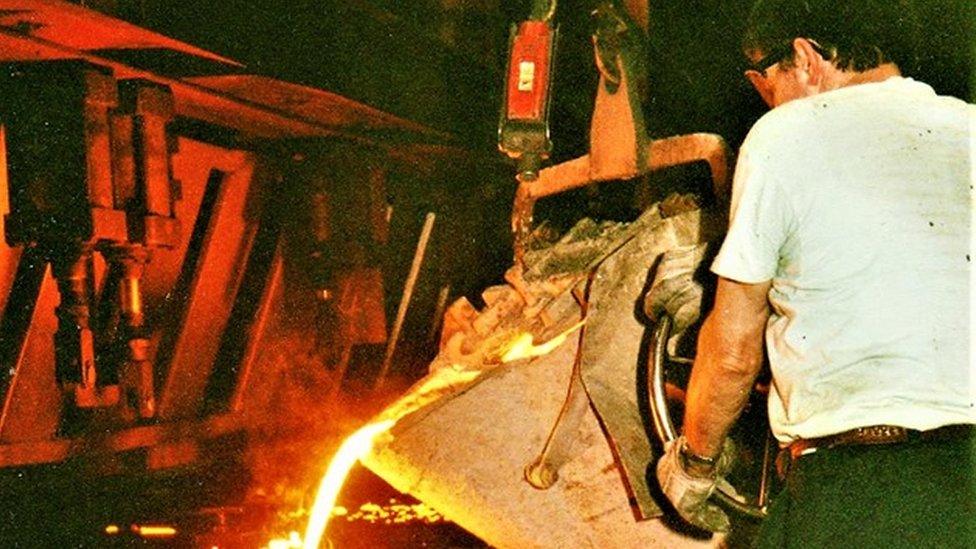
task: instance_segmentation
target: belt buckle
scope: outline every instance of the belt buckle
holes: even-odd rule
[[[897,442],[903,442],[908,440],[908,430],[903,427],[888,425],[875,425],[855,429],[851,437],[841,436],[842,441],[838,441],[840,444],[851,443],[868,445],[892,443]]]

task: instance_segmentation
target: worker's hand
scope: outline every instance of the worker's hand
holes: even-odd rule
[[[672,335],[676,336],[693,324],[699,319],[703,296],[703,287],[693,278],[703,259],[707,248],[705,244],[675,248],[664,253],[659,261],[651,287],[645,297],[645,312],[652,320],[656,321],[666,314],[673,319]]]
[[[712,532],[728,532],[730,525],[728,517],[718,506],[708,500],[715,489],[721,475],[726,473],[731,464],[732,449],[730,445],[726,445],[715,469],[705,476],[697,476],[685,469],[684,460],[680,454],[680,449],[684,443],[684,436],[665,444],[665,452],[658,462],[656,467],[657,477],[663,492],[680,516],[689,523]]]

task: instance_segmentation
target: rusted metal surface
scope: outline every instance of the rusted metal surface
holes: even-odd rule
[[[231,312],[246,258],[257,227],[257,220],[247,207],[262,183],[255,180],[255,167],[252,161],[244,164],[239,170],[226,174],[220,183],[217,199],[204,237],[203,250],[196,265],[190,265],[192,281],[187,289],[187,302],[174,338],[168,342],[169,361],[161,365],[168,373],[159,397],[159,414],[162,420],[194,416],[198,411],[209,373],[218,350],[219,341],[209,334],[222,332]]]
[[[70,164],[63,177],[32,177],[19,162],[0,161],[0,209],[20,237],[0,244],[0,338],[0,469],[25,468],[97,488],[120,479],[136,484],[130,499],[142,506],[142,493],[187,477],[243,468],[255,447],[281,435],[283,423],[295,439],[312,437],[306,429],[310,414],[333,429],[332,409],[322,397],[339,386],[323,340],[340,326],[349,342],[379,345],[386,340],[383,281],[402,274],[383,257],[391,233],[387,201],[408,213],[422,200],[424,211],[436,207],[453,228],[469,226],[470,208],[462,215],[441,203],[445,194],[474,180],[476,192],[456,193],[474,204],[498,191],[471,154],[461,152],[452,137],[326,92],[255,77],[230,76],[191,81],[128,65],[119,59],[137,59],[90,48],[120,46],[99,41],[105,18],[97,16],[91,41],[64,39],[64,25],[35,33],[45,18],[16,18],[0,10],[0,59],[32,61],[41,76],[71,64],[82,77],[78,101],[48,101],[64,110],[46,119],[4,118],[3,137],[34,132],[41,136],[15,151],[41,169]],[[346,295],[334,317],[319,315],[315,295],[334,279]],[[28,93],[16,99],[5,93],[1,110],[36,113],[41,99]],[[187,498],[226,491],[244,492],[244,481],[194,484]],[[332,193],[316,224],[304,222],[318,195]],[[305,237],[318,241],[317,254],[300,258],[296,243]],[[303,172],[294,167],[301,156],[318,156],[318,163]],[[353,259],[348,244],[354,239],[368,260]],[[26,222],[28,207],[53,206]],[[59,142],[70,145],[71,155],[49,153]],[[466,237],[459,254],[480,254]],[[71,133],[49,130],[65,120],[73,124]],[[86,510],[64,497],[63,506],[82,515]],[[438,264],[438,286],[452,284]],[[8,196],[16,199],[17,212],[8,212]],[[37,86],[52,93],[57,84]]]
[[[541,170],[535,179],[520,179],[513,206],[511,222],[514,238],[516,264],[522,264],[531,231],[534,205],[537,200],[595,183],[630,179],[659,169],[701,161],[707,162],[712,176],[713,192],[720,201],[725,200],[729,191],[728,167],[730,154],[723,138],[715,134],[701,133],[654,139],[647,135],[643,118],[641,90],[646,84],[643,48],[648,25],[647,1],[632,0],[624,3],[622,11],[614,6],[601,4],[595,13],[599,24],[594,38],[595,58],[600,76],[589,131],[589,152],[585,155]]]
[[[589,155],[568,161],[542,170],[538,180],[521,184],[524,194],[536,199],[554,195],[597,182],[621,179],[630,179],[643,173],[673,166],[701,161],[707,162],[711,173],[713,188],[718,196],[728,195],[729,180],[728,167],[730,156],[728,147],[720,135],[699,133],[653,140],[647,147],[648,165],[638,168],[632,159],[616,163],[605,159],[603,167],[595,168]]]
[[[186,80],[205,88],[221,92],[229,96],[258,104],[271,106],[283,112],[291,112],[326,127],[343,128],[364,134],[388,132],[409,132],[437,139],[450,140],[450,135],[389,114],[327,91],[273,79],[263,76],[245,74],[193,77]]]
[[[176,114],[181,117],[202,121],[220,127],[235,130],[247,139],[264,138],[337,137],[359,144],[382,143],[387,138],[382,134],[391,132],[396,145],[403,146],[403,133],[415,138],[423,134],[432,145],[441,145],[451,140],[450,136],[354,102],[332,93],[252,75],[233,75],[192,79],[175,78],[132,66],[107,58],[67,37],[81,34],[60,24],[57,32],[40,33],[30,27],[17,26],[16,22],[27,16],[20,12],[9,15],[13,20],[8,26],[0,25],[0,60],[79,59],[110,69],[120,79],[140,78],[170,87],[174,94]],[[74,18],[84,21],[85,17],[95,18],[104,27],[106,19],[128,29],[132,26],[96,13],[72,7]],[[147,42],[149,47],[164,47],[189,53],[190,47],[175,41],[161,45],[154,40],[165,38],[143,30],[154,39]],[[46,4],[64,4],[39,0],[26,0],[13,7],[33,13],[48,13],[33,10]],[[201,50],[191,49],[196,54],[235,65],[237,64]],[[140,42],[128,41],[126,47],[132,48]],[[452,151],[459,152],[459,147],[451,146]]]
[[[280,241],[276,246],[273,258],[255,315],[249,327],[247,342],[239,367],[239,374],[228,406],[229,412],[236,413],[248,411],[249,404],[260,410],[260,405],[253,396],[253,391],[267,383],[267,379],[256,379],[252,384],[252,376],[261,376],[262,372],[255,372],[257,365],[257,357],[261,346],[266,340],[275,313],[280,313],[284,289],[284,259],[282,255],[282,247]],[[271,391],[264,391],[265,395]]]
[[[10,301],[3,317],[4,361],[0,375],[4,376],[6,390],[2,415],[0,419],[0,442],[40,441],[53,437],[59,428],[62,406],[62,395],[55,376],[55,350],[53,344],[57,323],[55,308],[59,300],[56,282],[39,254],[31,254],[22,261],[14,284],[18,291],[17,300]],[[10,311],[12,305],[17,311]]]
[[[80,50],[127,49],[136,48],[165,48],[191,56],[201,57],[232,66],[240,66],[237,62],[205,50],[134,25],[87,9],[74,3],[56,0],[0,0],[0,25],[44,39],[57,41],[67,46]]]

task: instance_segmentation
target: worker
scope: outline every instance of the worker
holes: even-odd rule
[[[753,67],[745,74],[771,109],[753,126],[742,146],[734,176],[729,231],[710,269],[719,277],[714,305],[702,327],[688,389],[682,436],[668,444],[655,470],[663,492],[686,521],[716,532],[729,529],[728,517],[708,499],[727,467],[725,438],[746,402],[767,353],[772,376],[767,405],[771,428],[789,462],[783,491],[776,496],[756,542],[761,547],[976,547],[976,456],[971,304],[976,107],[955,98],[937,95],[930,86],[902,75],[900,68],[912,64],[913,13],[905,0],[759,0],[750,12],[744,46]]]

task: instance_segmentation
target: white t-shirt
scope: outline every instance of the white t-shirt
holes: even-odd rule
[[[773,282],[769,295],[772,312],[765,337],[774,379],[769,398],[770,423],[780,442],[828,435],[862,426],[888,424],[924,430],[955,423],[976,423],[974,379],[970,355],[970,318],[976,107],[952,98],[937,96],[929,86],[898,76],[882,82],[847,87],[783,104],[759,119],[742,146],[734,178],[730,230],[711,270],[720,276],[745,283]]]

